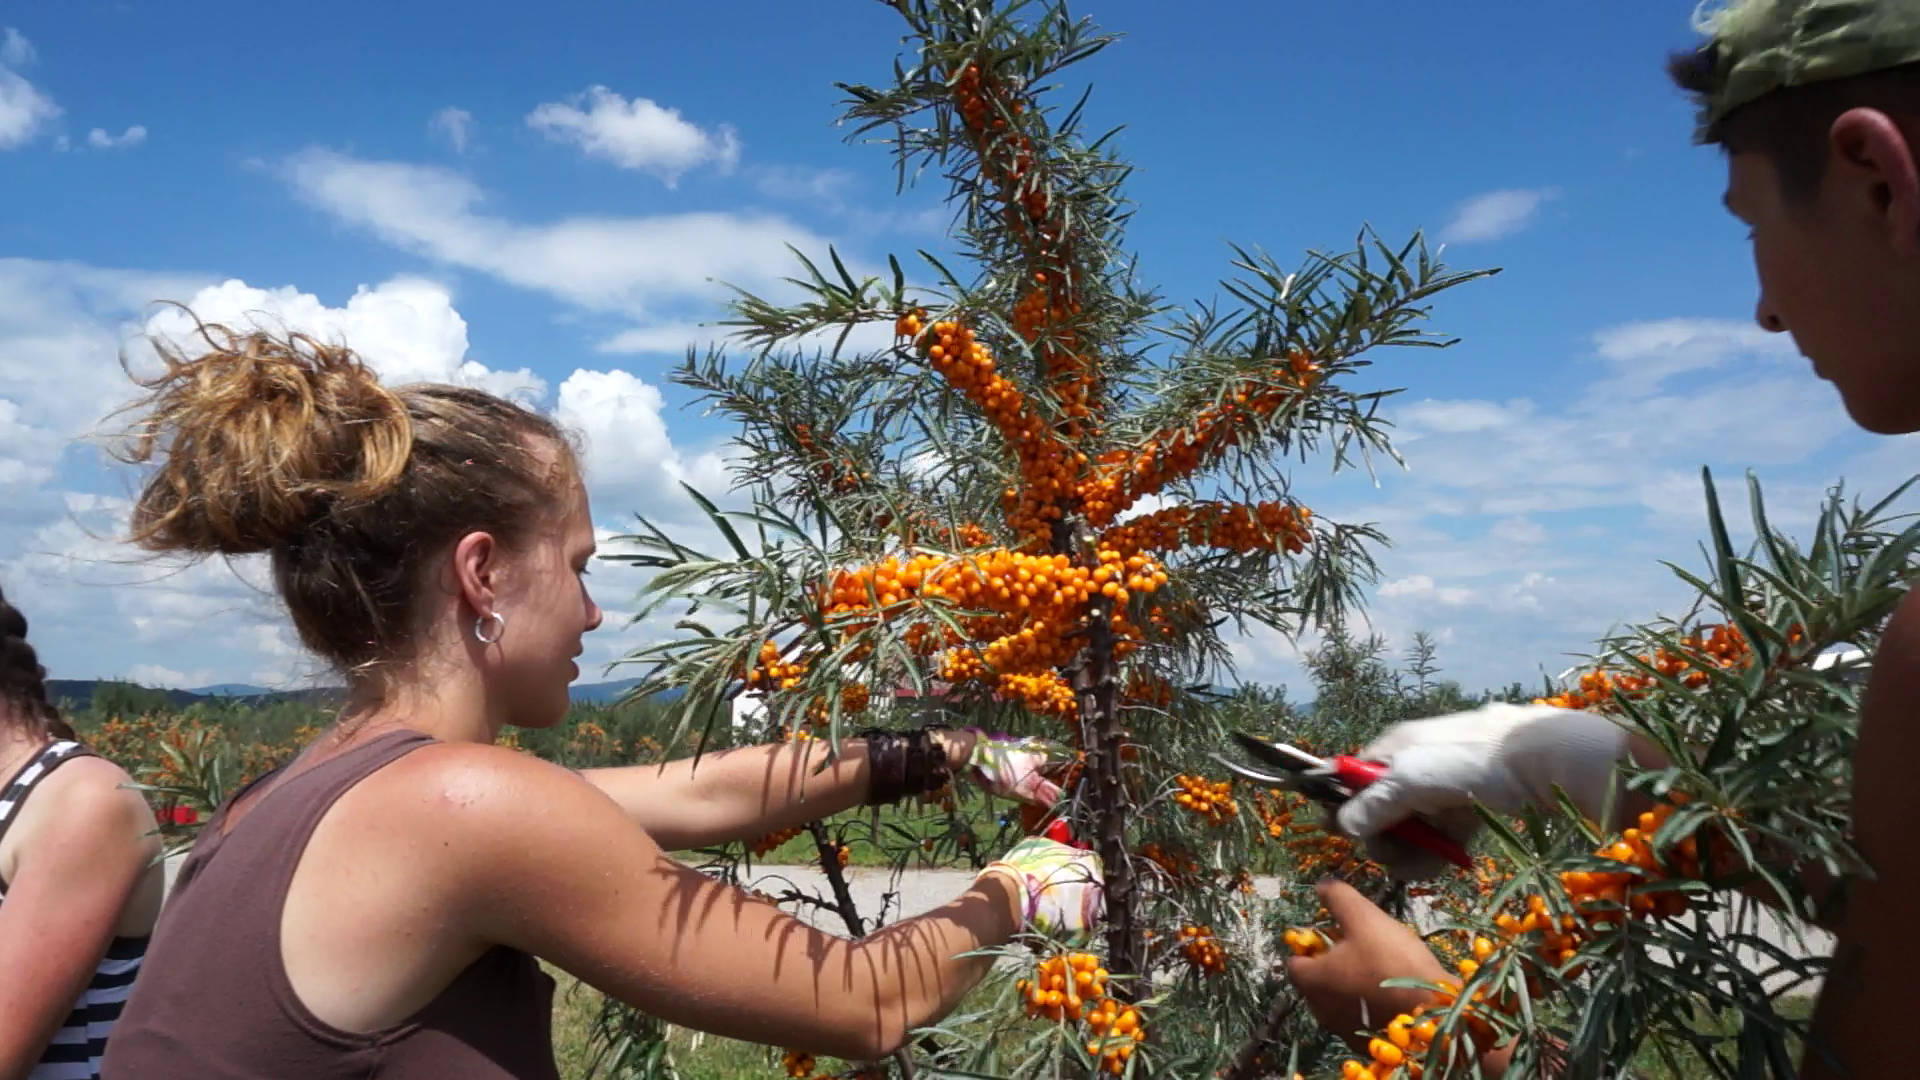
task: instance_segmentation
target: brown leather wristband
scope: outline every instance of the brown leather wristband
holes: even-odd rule
[[[869,788],[865,805],[889,805],[908,797],[922,795],[939,790],[952,782],[952,772],[946,751],[931,735],[931,729],[923,728],[902,735],[873,728],[861,733],[867,744],[869,771]]]

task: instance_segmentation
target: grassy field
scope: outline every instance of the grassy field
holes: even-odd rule
[[[733,1080],[750,1077],[776,1078],[784,1075],[780,1065],[781,1050],[674,1028],[669,1042],[676,1075],[683,1080]],[[600,994],[557,970],[552,972],[558,983],[553,1015],[555,1052],[561,1080],[592,1080],[589,1037],[600,1006]]]

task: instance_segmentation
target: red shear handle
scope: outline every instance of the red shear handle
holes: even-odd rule
[[[1472,859],[1464,847],[1424,818],[1408,817],[1385,829],[1385,834],[1402,842],[1425,849],[1464,869],[1472,869]],[[1389,770],[1384,764],[1366,761],[1347,755],[1338,755],[1331,762],[1334,779],[1352,791],[1357,792],[1375,782]]]
[[[1064,819],[1055,819],[1044,829],[1042,835],[1055,842],[1067,845],[1082,850],[1090,850],[1090,846],[1077,840],[1073,834],[1071,828]]]

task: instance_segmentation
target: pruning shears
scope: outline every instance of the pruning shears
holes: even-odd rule
[[[1366,761],[1350,755],[1337,755],[1328,761],[1284,743],[1273,742],[1242,732],[1233,732],[1233,738],[1255,761],[1279,771],[1269,772],[1242,765],[1215,754],[1213,758],[1235,776],[1264,787],[1297,791],[1329,807],[1336,807],[1386,774],[1389,768],[1382,763]],[[1404,819],[1385,829],[1385,834],[1404,843],[1429,851],[1462,868],[1472,868],[1472,860],[1464,847],[1427,820],[1418,816]]]

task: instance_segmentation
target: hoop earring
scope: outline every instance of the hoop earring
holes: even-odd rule
[[[492,612],[476,619],[473,628],[473,636],[479,643],[491,645],[500,641],[506,628],[506,617],[498,612]],[[489,636],[489,623],[493,625]]]

